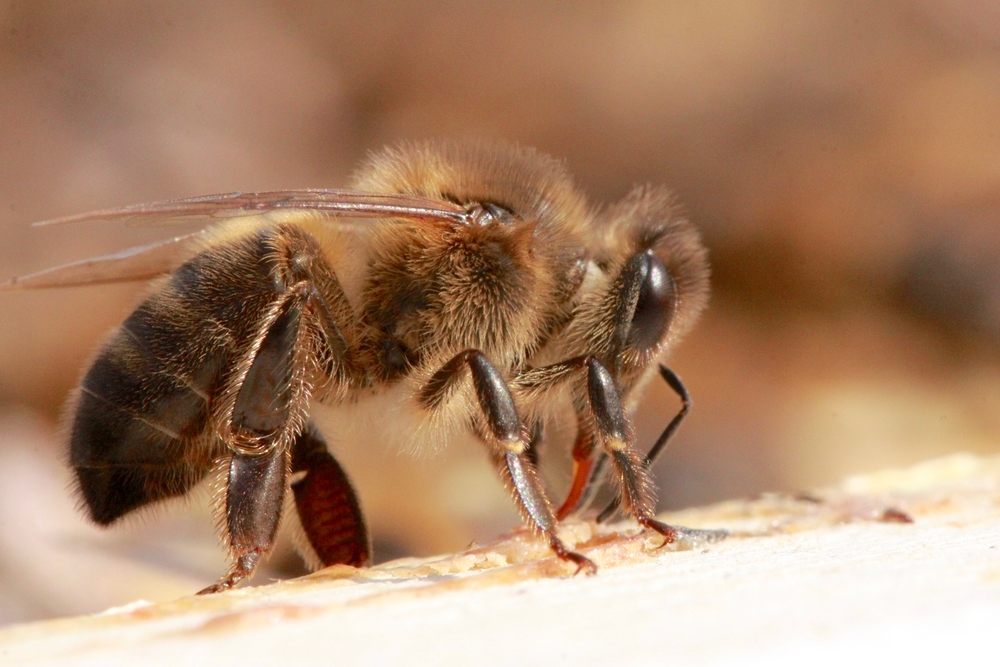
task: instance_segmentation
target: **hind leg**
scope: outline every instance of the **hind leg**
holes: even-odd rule
[[[199,592],[203,594],[215,593],[230,589],[243,580],[251,576],[258,564],[271,550],[280,520],[286,484],[288,464],[288,454],[276,447],[263,454],[234,454],[230,462],[226,498],[226,529],[233,563],[227,575],[217,583]]]
[[[367,531],[356,494],[343,470],[328,450],[325,443],[313,425],[309,424],[295,442],[292,449],[292,472],[305,474],[291,485],[299,518],[310,546],[323,565],[345,564],[360,567],[370,564],[371,549]]]
[[[220,396],[231,397],[232,404],[223,404],[224,418],[221,433],[231,455],[225,495],[223,526],[234,564],[224,578],[202,593],[223,591],[251,576],[258,563],[271,551],[281,515],[291,467],[296,462],[306,473],[295,494],[308,531],[313,535],[322,534],[330,514],[328,494],[346,489],[355,516],[358,506],[342,472],[329,455],[322,456],[323,443],[311,428],[300,433],[308,407],[310,387],[303,379],[310,358],[326,366],[334,381],[348,382],[352,371],[349,346],[336,319],[338,300],[335,278],[319,256],[315,241],[291,228],[277,227],[267,246],[276,268],[261,262],[271,283],[285,288],[256,320],[249,339],[239,348]],[[323,294],[317,289],[319,283],[325,286]]]

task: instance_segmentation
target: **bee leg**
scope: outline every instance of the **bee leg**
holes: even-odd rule
[[[563,520],[584,504],[589,489],[593,488],[592,481],[595,472],[594,449],[595,444],[592,434],[582,427],[578,432],[572,453],[573,459],[573,473],[571,485],[566,497],[556,513],[558,519]]]
[[[595,456],[597,436],[591,409],[586,399],[574,399],[578,425],[577,435],[572,452],[573,460],[572,482],[564,500],[556,512],[557,519],[562,520],[590,502],[599,481],[603,478],[606,455],[602,452]],[[516,385],[529,394],[543,394],[576,377],[595,360],[593,356],[581,356],[547,366],[527,370],[515,379]]]
[[[305,476],[292,483],[297,512],[309,543],[322,565],[346,564],[358,567],[369,565],[371,558],[371,549],[367,531],[356,494],[341,467],[327,449],[326,445],[313,425],[309,424],[296,440],[292,449],[292,473],[305,472]]]
[[[588,412],[588,406],[577,404],[576,409],[579,428],[573,450],[573,476],[571,485],[566,497],[556,512],[557,519],[562,520],[578,509],[583,501],[588,499],[601,463],[599,459],[596,468],[593,458],[595,446],[595,435]],[[516,385],[529,394],[541,395],[572,379],[586,366],[591,357],[585,356],[575,358],[547,366],[528,370],[520,374],[515,380]],[[537,466],[537,454],[533,463]]]
[[[430,409],[440,405],[446,396],[463,376],[467,367],[471,373],[474,389],[485,420],[495,459],[499,465],[501,474],[514,490],[515,498],[527,522],[538,532],[545,536],[556,555],[577,565],[577,572],[596,573],[597,566],[585,557],[569,550],[556,535],[556,520],[529,455],[527,441],[514,401],[507,383],[498,370],[480,350],[466,350],[448,362],[430,379],[421,392],[421,402]]]
[[[591,560],[580,554],[570,551],[556,535],[556,519],[545,496],[535,469],[525,455],[512,449],[507,449],[501,453],[497,452],[496,457],[501,463],[501,473],[505,479],[514,488],[516,498],[523,514],[534,529],[541,533],[548,539],[550,547],[559,558],[574,563],[577,567],[576,573],[583,572],[588,575],[596,574],[598,568]]]
[[[226,523],[230,549],[234,562],[226,576],[219,582],[199,592],[199,594],[215,593],[230,589],[243,580],[251,576],[260,561],[272,548],[280,519],[286,484],[289,456],[277,447],[262,454],[235,453],[230,461],[226,502]]]
[[[228,444],[232,452],[225,498],[225,528],[233,563],[231,569],[221,581],[200,593],[211,593],[226,590],[252,575],[259,562],[271,550],[282,511],[290,461],[290,449],[281,441],[292,415],[294,359],[302,318],[302,305],[308,296],[307,289],[290,290],[283,298],[266,330],[238,389],[232,411]]]
[[[633,435],[622,406],[618,390],[613,378],[606,368],[595,358],[588,358],[588,397],[596,425],[606,452],[612,461],[617,471],[620,501],[628,512],[643,526],[660,533],[668,543],[677,538],[677,529],[655,519],[655,506],[654,487],[645,457],[633,445]]]
[[[690,396],[680,378],[667,366],[660,364],[659,369],[661,375],[682,401],[682,406],[660,435],[645,457],[645,464],[648,468],[657,459],[671,439],[690,410],[692,403]],[[597,522],[603,522],[609,519],[619,507],[620,500],[615,497],[602,511],[597,518]]]

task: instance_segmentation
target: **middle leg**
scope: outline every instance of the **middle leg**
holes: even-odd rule
[[[545,537],[558,557],[576,564],[577,572],[596,573],[596,565],[585,557],[568,549],[556,535],[557,521],[530,458],[527,435],[519,417],[513,397],[503,376],[480,350],[466,350],[447,362],[425,385],[420,395],[421,404],[428,409],[438,409],[465,375],[466,369],[470,372],[474,390],[486,428],[483,436],[491,446],[493,458],[497,461],[502,475],[514,491],[515,498],[528,524]]]

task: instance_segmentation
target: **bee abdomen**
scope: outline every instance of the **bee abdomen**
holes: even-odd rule
[[[143,342],[151,326],[159,323],[150,305],[156,295],[137,309],[98,356],[81,384],[70,436],[70,457],[86,507],[95,523],[107,524],[134,509],[159,500],[183,494],[208,473],[215,448],[207,434],[210,413],[208,399],[220,368],[211,356],[203,358],[194,369],[177,368],[176,357],[181,357],[187,338],[180,332],[157,327],[157,355]],[[175,358],[161,356],[164,345],[175,348]]]

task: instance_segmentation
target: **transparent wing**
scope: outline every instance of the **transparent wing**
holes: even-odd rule
[[[49,288],[144,280],[171,272],[190,256],[191,243],[204,232],[199,231],[155,243],[131,248],[107,255],[81,260],[20,277],[16,277],[5,283],[0,284],[0,291]]]
[[[164,201],[96,211],[35,223],[40,226],[96,221],[113,221],[135,226],[151,226],[187,223],[199,220],[238,217],[283,210],[317,211],[332,216],[355,218],[395,218],[416,221],[442,221],[464,224],[474,222],[481,211],[450,202],[406,195],[363,193],[341,190],[311,189],[262,192],[239,192]],[[199,231],[156,243],[79,261],[13,279],[0,285],[0,291],[60,287],[143,280],[170,272],[189,257],[190,241],[204,232]]]
[[[262,192],[238,192],[165,201],[96,211],[35,223],[36,227],[92,221],[117,221],[136,226],[149,226],[184,223],[199,219],[247,216],[270,211],[291,210],[308,210],[322,212],[332,216],[347,216],[355,218],[390,217],[421,221],[449,221],[462,224],[470,220],[470,212],[466,207],[446,201],[405,195],[363,193],[341,190],[312,189]]]

